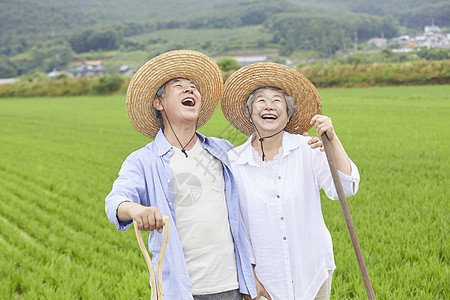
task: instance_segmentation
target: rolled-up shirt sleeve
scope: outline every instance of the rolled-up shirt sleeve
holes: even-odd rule
[[[327,197],[333,200],[337,200],[338,196],[331,173],[325,153],[320,151],[314,151],[313,149],[314,172],[316,176],[316,181],[318,185],[319,189],[323,189],[326,193]],[[341,181],[345,197],[349,197],[355,195],[358,190],[359,186],[360,176],[356,165],[350,160],[351,166],[351,174],[347,175],[338,170],[338,174]]]
[[[119,172],[118,177],[113,184],[112,190],[105,199],[105,211],[110,222],[114,224],[118,230],[123,231],[127,229],[131,224],[133,220],[125,221],[120,221],[117,217],[117,210],[119,205],[123,202],[128,201],[136,203],[140,203],[143,196],[145,197],[145,182],[142,168],[134,161],[132,157],[128,157],[124,162]]]

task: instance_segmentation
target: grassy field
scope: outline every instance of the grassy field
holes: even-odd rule
[[[150,299],[147,269],[131,229],[121,234],[108,221],[104,212],[104,201],[123,161],[129,153],[145,145],[149,140],[134,130],[127,119],[123,96],[108,97],[29,98],[0,99],[0,260],[0,299]],[[349,155],[358,166],[362,178],[359,193],[348,200],[371,280],[378,299],[449,299],[449,226],[450,206],[448,202],[450,86],[421,86],[417,87],[358,88],[348,89],[320,89],[325,114],[331,116],[336,129]],[[332,299],[366,299],[365,291],[338,201],[331,201],[323,197],[322,205],[326,223],[332,235],[337,269],[333,278]],[[230,127],[219,110],[212,120],[200,130],[203,134],[226,138],[238,145],[246,139]]]

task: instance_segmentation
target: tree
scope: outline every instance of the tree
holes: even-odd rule
[[[217,65],[218,64],[220,69],[224,72],[233,71],[240,69],[242,67],[241,64],[232,58],[230,57],[225,57],[217,61]]]
[[[17,71],[8,59],[0,58],[0,78],[9,78],[16,77],[17,75]]]
[[[104,29],[100,30],[88,29],[80,33],[72,35],[72,37],[68,40],[73,50],[78,53],[93,51],[102,50],[113,50],[118,49],[122,42],[123,34],[121,31],[117,31],[113,29]]]

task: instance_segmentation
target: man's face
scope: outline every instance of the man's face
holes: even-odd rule
[[[288,121],[287,107],[284,95],[277,91],[270,89],[264,89],[256,94],[252,106],[252,119],[262,136],[268,136],[278,132],[284,128]]]
[[[183,123],[195,123],[199,115],[201,106],[201,96],[194,82],[190,80],[182,78],[178,78],[170,81],[166,84],[164,98],[160,98],[161,103],[157,100],[154,101],[154,105],[160,112],[164,108],[166,112],[162,112],[163,119],[166,119],[165,113],[172,124]]]

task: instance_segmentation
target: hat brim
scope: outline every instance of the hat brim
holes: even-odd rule
[[[186,50],[177,50],[164,53],[146,62],[135,74],[132,78],[128,87],[126,108],[128,116],[134,128],[144,135],[153,139],[161,127],[156,120],[153,109],[153,101],[159,88],[167,82],[176,78],[184,78],[195,82],[202,97],[200,114],[197,128],[201,127],[210,119],[217,107],[223,90],[223,81],[220,69],[216,63],[210,58],[204,54],[196,51]]]
[[[225,117],[236,129],[248,136],[249,136],[255,131],[247,116],[245,116],[244,111],[247,101],[252,92],[258,88],[267,86],[279,88],[284,91],[295,100],[294,112],[288,125],[285,130],[290,133],[295,133],[300,134],[309,130],[312,126],[310,122],[314,115],[322,113],[322,107],[320,97],[316,88],[308,79],[295,69],[280,64],[272,63],[257,63],[243,67],[231,75],[227,80],[224,87],[224,92],[221,101],[221,107]]]

